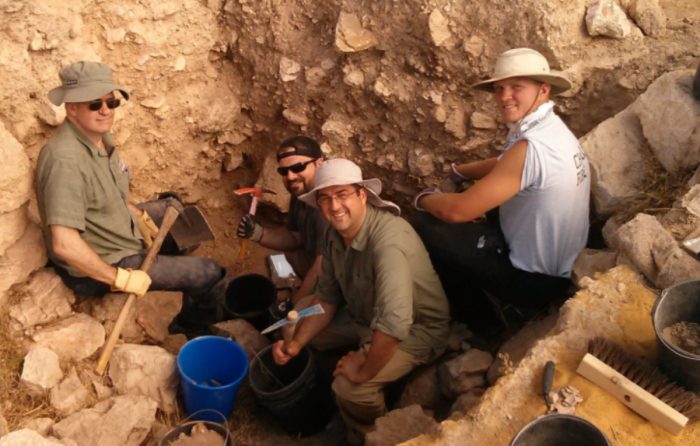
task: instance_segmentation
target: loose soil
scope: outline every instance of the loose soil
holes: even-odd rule
[[[665,328],[662,332],[666,339],[678,348],[695,355],[700,355],[700,324],[684,321]]]
[[[177,440],[169,444],[169,446],[224,446],[224,439],[221,435],[214,431],[207,429],[203,423],[197,423],[193,428],[189,436],[184,433],[181,433]]]

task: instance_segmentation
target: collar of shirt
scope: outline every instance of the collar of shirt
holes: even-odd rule
[[[65,122],[69,127],[79,141],[88,148],[93,156],[98,156],[100,155],[105,156],[96,145],[75,126],[70,120],[66,119]],[[109,158],[115,153],[114,149],[115,145],[111,132],[108,132],[104,134],[102,139]]]
[[[349,247],[357,251],[364,251],[366,248],[369,240],[371,229],[374,224],[378,212],[374,207],[374,206],[368,203],[367,206],[367,211],[362,225],[358,233],[353,240]],[[345,246],[341,236],[337,231],[333,230],[335,236],[340,243],[338,246]]]

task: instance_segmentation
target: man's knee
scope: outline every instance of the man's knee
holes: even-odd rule
[[[357,404],[361,404],[365,405],[374,403],[377,395],[377,391],[374,387],[366,386],[359,384],[352,383],[345,375],[337,375],[333,381],[332,388],[338,398]]]

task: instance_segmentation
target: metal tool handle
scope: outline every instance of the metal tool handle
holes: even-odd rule
[[[132,293],[128,297],[120,312],[113,329],[102,351],[94,371],[101,376],[104,372],[111,357],[114,348],[126,321],[126,319],[137,296]],[[180,213],[173,207],[168,207],[164,216],[163,221],[155,238],[140,268],[144,273],[149,271],[167,234]]]
[[[549,398],[549,393],[551,392],[555,375],[555,365],[552,361],[548,361],[545,366],[543,374],[542,387],[542,393],[544,397],[547,407],[548,411],[551,405]]]

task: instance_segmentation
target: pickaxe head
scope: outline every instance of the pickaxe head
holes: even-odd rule
[[[253,196],[258,198],[261,194],[266,193],[276,195],[276,192],[273,191],[265,188],[261,188],[257,187],[252,187],[239,189],[234,191],[235,194],[240,195],[244,195],[249,193]]]
[[[297,314],[297,318],[292,318],[288,317],[279,321],[262,331],[261,334],[266,334],[279,328],[289,324],[295,324],[304,318],[313,315],[326,313],[320,303],[311,307],[305,309],[297,313],[293,311],[289,314],[295,313]]]
[[[190,221],[185,212],[183,205],[176,198],[172,197],[168,197],[166,202],[168,207],[174,207],[178,211],[179,217],[185,222],[188,227],[192,226]]]

